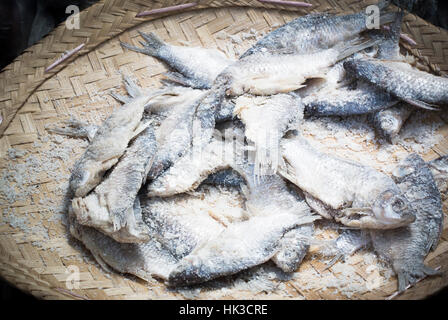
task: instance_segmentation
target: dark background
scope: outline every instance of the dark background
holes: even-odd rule
[[[98,1],[96,0],[0,0],[0,42],[3,48],[0,52],[0,69],[9,64],[27,48],[34,44],[51,31],[60,23],[64,21],[68,16],[65,12],[67,6],[72,5],[77,5],[81,10]],[[426,20],[438,26],[448,29],[448,0],[392,0],[393,3],[417,14]],[[11,286],[0,278],[0,300],[35,300],[32,296],[22,292]],[[431,300],[448,298],[448,288],[429,298]]]

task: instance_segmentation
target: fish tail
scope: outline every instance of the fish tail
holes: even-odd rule
[[[147,34],[140,31],[138,31],[139,33],[145,41],[146,42],[140,42],[143,46],[143,48],[138,47],[130,45],[130,44],[122,42],[120,42],[121,46],[130,50],[152,56],[157,57],[159,56],[159,52],[162,47],[166,45],[166,43],[164,42],[153,33],[151,33]]]
[[[336,62],[340,61],[358,52],[366,49],[378,44],[381,41],[377,40],[369,40],[360,44],[358,43],[359,39],[354,39],[356,40],[337,45],[333,48],[339,51]]]
[[[147,34],[143,32],[139,31],[139,33],[145,41],[143,44],[149,55],[153,56],[157,56],[159,51],[162,47],[166,46],[166,43],[152,32]]]

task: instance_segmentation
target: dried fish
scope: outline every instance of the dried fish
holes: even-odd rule
[[[292,136],[282,141],[282,155],[285,161],[284,166],[279,171],[281,175],[299,187],[305,193],[308,204],[320,214],[326,218],[335,220],[347,226],[366,229],[390,229],[406,225],[415,220],[415,216],[407,210],[408,204],[406,198],[402,196],[401,191],[390,177],[369,167],[330,155],[322,153],[312,148],[302,136]]]
[[[413,154],[404,159],[394,171],[394,177],[409,201],[410,209],[416,213],[416,221],[407,226],[393,230],[377,231],[370,231],[375,251],[390,263],[398,276],[399,292],[404,291],[408,285],[415,283],[419,278],[429,275],[436,275],[441,273],[424,265],[424,259],[431,249],[435,250],[440,238],[443,227],[443,215],[441,198],[429,167],[420,156]]]
[[[146,243],[119,243],[94,228],[81,225],[77,222],[75,217],[71,214],[70,223],[70,231],[73,236],[84,244],[94,257],[97,262],[107,271],[111,268],[119,272],[132,274],[144,280],[149,281],[154,277],[162,279],[167,279],[171,270],[172,270],[178,261],[163,245],[154,238],[150,238]]]
[[[448,104],[448,78],[440,77],[421,71],[402,61],[395,61],[372,59],[357,59],[344,62],[344,66],[348,72],[352,74],[356,77],[362,79],[391,94],[401,100],[420,108],[432,110],[437,110],[436,106],[441,105]]]
[[[111,237],[117,241],[131,243],[149,241],[149,236],[146,226],[142,223],[141,215],[134,215],[137,211],[133,207],[138,192],[145,181],[149,170],[151,168],[156,152],[156,140],[152,127],[149,127],[138,136],[135,139],[103,182],[96,187],[93,192],[85,197],[80,197],[72,199],[72,204],[73,212],[80,224],[93,227]]]
[[[215,85],[225,80],[225,84],[227,87],[226,94],[230,96],[237,96],[247,93],[258,95],[267,95],[279,93],[287,93],[303,87],[306,80],[312,78],[321,77],[325,75],[331,66],[357,52],[373,46],[376,42],[370,40],[364,43],[360,44],[358,39],[338,44],[331,48],[308,54],[296,54],[260,53],[248,56],[227,67],[217,78]]]
[[[76,163],[73,169],[70,179],[70,187],[76,197],[83,197],[100,183],[106,171],[116,164],[127,148],[129,141],[143,130],[144,128],[140,122],[143,116],[144,106],[149,100],[149,96],[141,96],[136,98],[114,111],[105,121],[96,133],[92,141],[83,155]]]
[[[286,53],[306,54],[329,48],[338,43],[345,42],[354,38],[364,31],[368,29],[368,21],[369,17],[364,9],[360,13],[341,16],[337,16],[324,13],[311,14],[295,19],[273,31],[260,40],[251,48],[240,57],[243,58],[253,54],[262,53],[277,53],[281,52]],[[386,24],[394,21],[396,13],[386,13],[382,12],[380,24]],[[382,1],[379,5],[380,10],[382,11],[389,5],[388,1]]]
[[[135,47],[125,43],[120,43],[123,47],[155,57],[165,62],[171,67],[181,73],[184,77],[173,74],[169,74],[169,79],[175,82],[181,83],[188,86],[199,89],[209,89],[220,72],[234,61],[227,58],[224,53],[216,49],[209,49],[198,47],[189,47],[169,45],[152,33],[147,34],[142,32],[139,32],[145,42],[141,42],[144,48]]]

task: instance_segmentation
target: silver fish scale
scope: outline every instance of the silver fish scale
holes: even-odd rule
[[[357,59],[359,60],[347,61],[343,64],[346,70],[388,92],[402,99],[414,101],[421,101],[427,103],[440,104],[448,104],[448,78],[438,77],[428,73],[412,69],[406,63],[400,62],[390,62],[378,60],[371,60]]]
[[[310,116],[340,116],[359,115],[373,112],[387,108],[396,103],[395,101],[389,94],[373,88],[362,88],[364,89],[348,90],[342,90],[342,89],[330,94],[317,94],[306,97],[303,101],[305,105],[305,115]]]
[[[313,14],[298,18],[273,31],[259,41],[250,49],[239,58],[243,58],[252,54],[260,52],[264,52],[277,53],[281,52],[288,53],[309,53],[321,49],[326,49],[337,43],[354,37],[358,34],[366,29],[366,17],[364,13],[342,16],[337,16],[326,14]]]

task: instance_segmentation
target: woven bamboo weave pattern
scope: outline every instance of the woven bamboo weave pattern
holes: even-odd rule
[[[20,288],[42,299],[140,299],[189,298],[180,291],[169,290],[157,280],[149,284],[132,276],[104,271],[81,245],[70,237],[65,224],[64,195],[62,191],[74,162],[83,152],[86,142],[78,141],[68,148],[63,144],[68,140],[58,141],[44,129],[47,125],[56,123],[71,116],[99,125],[111,111],[119,105],[108,93],[113,90],[123,93],[122,74],[135,76],[141,86],[153,87],[158,85],[166,66],[153,58],[122,49],[119,40],[138,45],[139,37],[137,30],[152,31],[171,44],[219,48],[230,56],[237,56],[240,52],[233,52],[228,40],[219,38],[223,31],[230,36],[251,29],[257,32],[266,32],[299,16],[311,12],[353,13],[377,1],[323,0],[309,1],[313,8],[297,8],[262,4],[257,1],[198,1],[198,5],[182,12],[135,18],[137,13],[147,10],[181,4],[186,2],[162,0],[156,3],[140,0],[112,0],[102,1],[80,13],[81,30],[68,30],[63,23],[48,36],[30,48],[0,73],[0,110],[3,121],[0,126],[0,172],[7,172],[10,165],[33,167],[33,176],[23,181],[22,187],[14,186],[25,197],[0,201],[1,219],[10,223],[0,224],[0,275]],[[412,15],[406,15],[403,31],[419,43],[414,47],[404,45],[419,61],[421,66],[435,73],[448,73],[448,33]],[[298,280],[284,282],[268,296],[242,289],[230,291],[227,295],[218,295],[211,290],[205,290],[193,298],[250,298],[349,299],[322,284],[320,289],[303,289],[302,283]],[[423,298],[448,284],[448,275],[425,279],[397,298]],[[432,267],[442,266],[442,270],[448,270],[448,222],[445,218],[445,228],[438,249],[429,255],[426,261]],[[393,294],[397,286],[395,276],[379,287],[367,292],[354,292],[351,299],[383,299]],[[307,259],[297,272],[312,272],[317,274],[338,273],[331,269],[323,271],[324,265],[317,260]],[[74,48],[85,42],[82,50],[47,73],[43,71],[66,51]],[[351,265],[361,279],[368,280],[370,276],[360,255],[355,255]],[[423,156],[429,160],[448,153],[448,139]],[[36,157],[36,163],[25,163],[24,157],[10,158],[9,153],[10,147]],[[79,269],[79,281],[75,287],[67,286],[71,268]],[[440,133],[448,138],[448,125],[440,128]],[[59,152],[60,157],[46,157],[53,152]],[[61,205],[60,209],[49,209],[48,204],[54,207]],[[448,118],[445,111],[440,117]],[[445,214],[448,205],[445,197]]]

